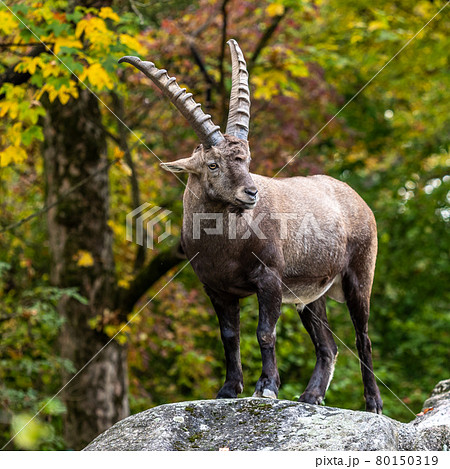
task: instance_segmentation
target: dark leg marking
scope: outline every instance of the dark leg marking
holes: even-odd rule
[[[257,337],[261,352],[262,362],[262,373],[256,385],[254,396],[259,397],[277,398],[280,384],[280,380],[277,366],[275,348],[276,338],[276,324],[281,312],[281,280],[277,273],[267,267],[259,280],[257,294],[259,305],[259,318],[257,330]]]
[[[333,375],[335,362],[337,355],[337,347],[329,327],[326,312],[326,300],[324,296],[307,305],[297,305],[297,310],[304,326],[310,336],[316,351],[316,364],[312,375],[304,393],[300,396],[299,401],[314,404],[321,404]]]
[[[356,338],[356,345],[359,357],[361,361],[361,370],[367,411],[382,414],[383,405],[380,394],[373,371],[371,344],[368,334],[368,323],[370,311],[370,298],[371,282],[365,282],[366,279],[360,274],[360,279],[353,271],[348,271],[343,277],[343,289],[351,318],[355,328]]]
[[[236,398],[238,394],[243,392],[244,385],[240,354],[240,335],[239,331],[240,321],[240,310],[239,299],[235,296],[224,294],[218,294],[207,288],[205,289],[211,300],[218,318],[221,334],[221,338],[224,346],[226,363],[226,378],[224,384],[217,394],[217,398]]]

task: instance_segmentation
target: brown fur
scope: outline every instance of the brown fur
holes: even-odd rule
[[[276,397],[280,383],[275,356],[275,329],[282,301],[296,304],[301,318],[316,347],[317,363],[310,382],[299,400],[315,404],[322,402],[332,376],[337,349],[328,326],[325,308],[325,295],[347,303],[356,332],[356,343],[361,362],[367,411],[382,413],[382,403],[373,373],[370,342],[367,332],[369,305],[377,248],[376,224],[372,212],[361,198],[346,184],[326,176],[298,177],[273,179],[249,173],[250,154],[247,142],[225,134],[225,140],[218,145],[208,149],[200,145],[190,158],[162,164],[164,170],[189,172],[187,188],[184,195],[184,214],[182,236],[182,246],[212,302],[218,316],[226,356],[227,370],[225,383],[217,397],[235,397],[244,389],[239,351],[239,299],[257,293],[260,311],[257,335],[261,350],[263,366],[255,391],[256,396]],[[194,213],[213,213],[223,217],[223,234],[208,234],[205,229],[217,227],[216,220],[202,220],[199,240],[194,235]],[[215,163],[219,168],[212,170],[209,166]],[[248,229],[252,220],[256,229]]]

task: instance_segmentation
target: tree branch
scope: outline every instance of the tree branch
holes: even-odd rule
[[[139,19],[139,24],[142,25],[145,23],[144,17],[137,7],[134,1],[133,0],[129,0],[130,6],[133,11],[137,16]]]
[[[141,204],[140,192],[138,178],[136,170],[127,138],[128,136],[128,130],[119,122],[118,129],[119,134],[118,143],[120,148],[124,153],[124,159],[130,169],[131,173],[129,177],[130,181],[131,189],[132,209],[138,208]],[[112,94],[111,92],[115,114],[123,121],[124,115],[124,110],[123,99],[113,92]],[[134,266],[135,271],[139,270],[145,262],[145,247],[138,245]]]
[[[211,109],[212,105],[212,89],[217,86],[215,81],[212,76],[208,73],[203,60],[198,49],[195,44],[193,38],[187,37],[191,53],[195,61],[203,75],[207,86],[205,100],[205,109]]]
[[[223,0],[222,4],[219,4],[208,17],[207,21],[195,30],[193,32],[185,34],[188,42],[191,53],[196,63],[199,67],[204,77],[207,87],[206,91],[205,108],[208,109],[212,108],[212,93],[213,89],[218,89],[221,94],[221,88],[214,79],[208,72],[206,68],[205,63],[201,56],[200,52],[195,44],[195,40],[202,32],[208,28],[215,19],[217,14],[225,8],[229,0]],[[221,73],[221,82],[223,79],[223,70]],[[223,50],[221,61],[223,64]],[[222,37],[222,44],[224,41]],[[224,44],[222,48],[224,49]]]
[[[206,22],[200,26],[189,35],[194,38],[198,37],[203,31],[204,31],[209,27],[214,20],[217,14],[221,9],[222,7],[221,5],[217,5],[214,12],[208,16],[208,18]]]
[[[4,316],[0,316],[0,322],[5,322],[11,320],[11,319],[15,319],[19,317],[19,315],[14,315],[8,316],[10,315],[6,315]]]
[[[171,269],[180,263],[185,257],[179,242],[175,246],[168,250],[163,251],[159,253],[144,267],[141,270],[128,289],[122,288],[118,290],[118,318],[120,322],[125,321],[127,316],[132,310],[134,306],[152,285]]]
[[[289,10],[290,9],[286,7],[283,13],[274,17],[271,23],[267,28],[262,36],[253,53],[247,65],[248,71],[249,73],[255,65],[258,58],[264,48],[267,45],[281,21],[286,15]]]
[[[42,46],[42,44],[37,42],[35,43],[0,43],[0,48],[19,47],[25,47],[38,46]],[[46,42],[47,47],[48,46],[53,45],[55,44],[51,42]]]
[[[0,75],[0,87],[5,83],[11,83],[14,85],[19,85],[27,82],[31,78],[31,74],[27,72],[23,73],[14,71],[16,64],[7,69],[4,73]],[[43,44],[38,44],[33,48],[27,56],[31,57],[35,57],[39,55],[47,50]],[[0,94],[0,100],[4,98],[4,94]]]
[[[144,120],[149,117],[149,111],[152,105],[160,99],[157,97],[151,100],[148,98],[144,98],[144,106],[135,109],[131,112],[125,116],[123,121],[128,123],[128,128],[134,128],[139,127]],[[142,109],[144,110],[140,114],[136,114]]]

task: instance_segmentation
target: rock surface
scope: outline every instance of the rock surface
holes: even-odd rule
[[[224,448],[231,450],[367,450],[445,450],[450,448],[450,379],[439,383],[423,407],[434,407],[410,423],[404,424],[384,416],[363,412],[312,405],[290,401],[252,398],[194,401],[163,405],[129,417],[119,422],[95,439],[85,450],[127,450],[162,451],[185,450],[217,450]]]
[[[423,415],[419,415],[416,419],[407,424],[402,424],[400,435],[401,449],[413,451],[426,450],[450,450],[450,379],[441,381],[437,384],[430,396],[424,403],[422,411]]]

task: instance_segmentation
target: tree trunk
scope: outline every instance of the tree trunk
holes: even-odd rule
[[[76,287],[81,295],[89,301],[86,306],[71,298],[64,298],[59,305],[60,314],[65,318],[61,340],[61,352],[63,357],[70,360],[79,372],[109,340],[108,336],[92,324],[96,318],[103,318],[114,310],[115,293],[116,287],[112,246],[112,233],[107,224],[109,204],[108,169],[104,169],[86,182],[81,189],[73,192],[48,213],[49,242],[52,259],[51,272],[52,283],[59,287]],[[44,155],[47,190],[47,203],[52,203],[73,186],[106,166],[105,150],[106,145],[97,98],[86,90],[80,90],[80,97],[63,106],[56,102],[47,106]],[[76,449],[82,448],[101,432],[129,414],[126,350],[114,340],[64,388],[63,396],[67,409],[64,436],[69,447]],[[71,380],[72,375],[64,377],[64,384]]]

